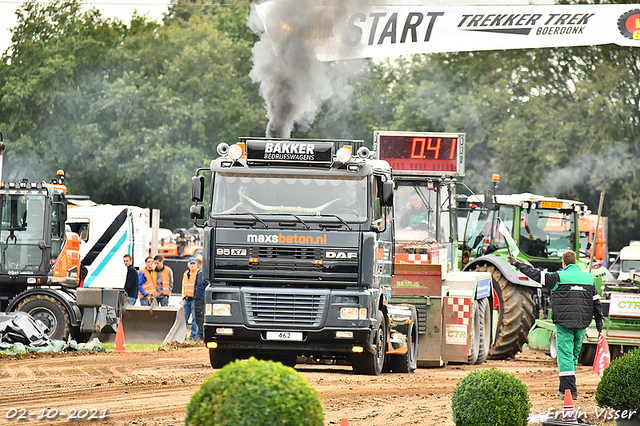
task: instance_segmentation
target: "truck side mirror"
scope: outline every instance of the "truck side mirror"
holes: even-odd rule
[[[382,186],[381,203],[382,206],[389,207],[393,206],[393,190],[394,184],[390,181],[386,181],[388,182],[384,182]]]
[[[202,205],[195,205],[190,207],[190,216],[192,220],[196,220],[203,219],[204,217],[204,206]]]
[[[205,181],[204,176],[193,176],[191,181],[192,185],[192,202],[200,202],[203,200],[204,190],[204,185]]]
[[[61,203],[57,204],[57,220],[62,223],[66,222],[67,218],[67,207],[66,203]]]

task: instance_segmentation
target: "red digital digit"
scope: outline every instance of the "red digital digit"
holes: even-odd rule
[[[427,150],[430,151],[435,151],[434,158],[434,159],[438,159],[439,157],[440,148],[441,142],[441,138],[437,138],[436,141],[436,146],[432,146],[433,139],[429,137],[428,141]]]
[[[456,144],[458,139],[452,138],[450,154],[449,158],[450,160],[454,158]]]
[[[426,139],[424,138],[419,138],[415,137],[417,138],[413,138],[410,158],[424,158],[424,154]],[[417,143],[420,143],[420,152],[416,154],[416,147]]]

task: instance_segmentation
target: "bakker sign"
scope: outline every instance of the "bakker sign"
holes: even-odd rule
[[[320,61],[328,61],[345,59],[394,56],[400,54],[433,53],[595,45],[614,44],[622,46],[640,47],[640,4],[588,5],[471,6],[457,7],[424,6],[358,5],[341,7],[339,11],[329,6],[315,6],[312,10],[315,21],[304,28],[288,24],[285,10],[278,7],[278,2],[270,1],[256,6],[256,11],[261,19],[276,51],[285,47],[287,39],[294,36],[303,36]]]

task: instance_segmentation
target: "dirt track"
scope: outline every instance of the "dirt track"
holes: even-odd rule
[[[36,424],[151,425],[163,426],[184,424],[185,407],[191,395],[213,371],[209,363],[207,350],[201,345],[154,352],[120,354],[114,353],[90,354],[75,353],[47,355],[22,355],[18,357],[0,356],[0,424]],[[451,419],[451,395],[458,382],[471,370],[479,368],[497,368],[514,373],[527,384],[533,406],[531,414],[544,414],[550,409],[562,410],[562,401],[555,396],[558,381],[555,363],[545,355],[526,352],[509,361],[490,361],[480,366],[448,366],[441,368],[419,369],[413,374],[384,374],[378,377],[353,375],[349,366],[298,365],[297,370],[306,377],[321,395],[327,425],[339,425],[342,418],[348,418],[350,425],[454,425]],[[578,366],[577,377],[580,395],[575,405],[586,413],[593,424],[614,424],[596,419],[594,395],[599,378],[588,367]],[[69,421],[68,416],[74,411],[81,416],[83,408],[94,411],[98,418],[108,409],[108,417],[91,421]],[[21,409],[33,414],[21,422],[7,419]],[[43,411],[57,420],[38,420]],[[66,415],[55,415],[55,408]]]

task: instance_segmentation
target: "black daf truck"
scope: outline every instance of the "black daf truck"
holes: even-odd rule
[[[393,185],[389,163],[375,159],[362,141],[242,138],[235,145],[218,145],[219,158],[193,176],[191,217],[205,230],[203,279],[208,282],[205,298],[204,341],[209,350],[212,367],[219,368],[232,361],[252,357],[275,360],[294,367],[300,357],[351,363],[356,374],[379,374],[385,367],[390,371],[411,372],[416,368],[417,324],[415,308],[386,304],[391,285],[393,250]]]

